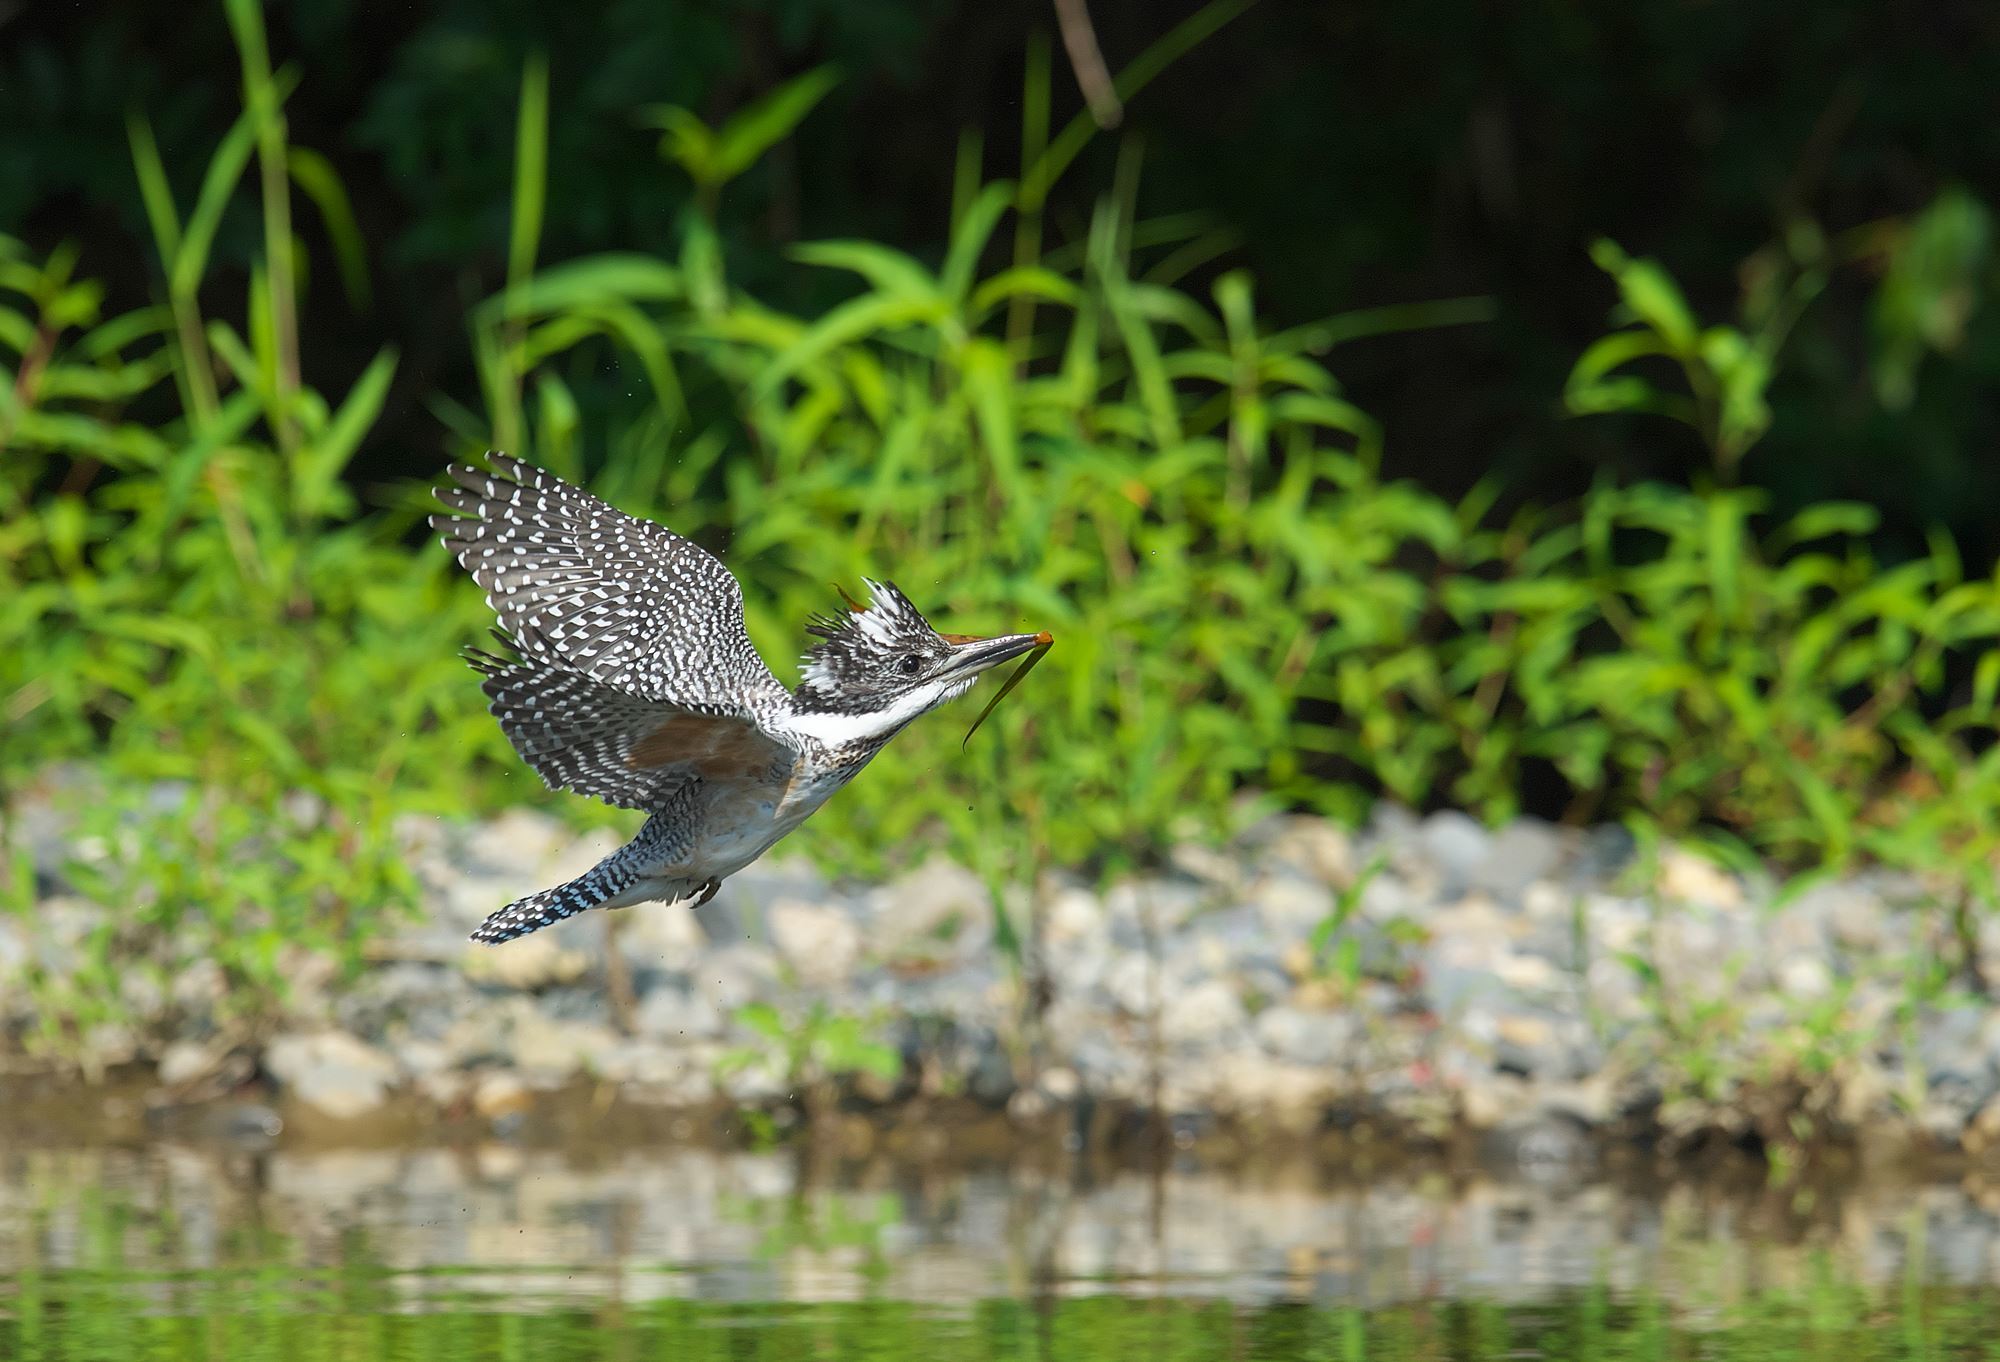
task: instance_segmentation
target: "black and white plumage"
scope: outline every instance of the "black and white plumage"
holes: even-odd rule
[[[985,638],[938,634],[893,584],[870,582],[871,604],[808,624],[821,641],[806,654],[796,694],[773,677],[747,636],[740,585],[716,558],[662,526],[626,515],[590,494],[517,459],[494,453],[490,471],[459,464],[437,496],[454,513],[430,518],[445,544],[485,592],[514,658],[471,650],[490,708],[518,752],[547,784],[650,814],[636,838],[578,878],[502,907],[473,934],[481,942],[507,941],[591,908],[712,895],[722,879],[755,860],[845,784],[909,721],[963,693],[981,673],[1050,640],[1046,633]]]

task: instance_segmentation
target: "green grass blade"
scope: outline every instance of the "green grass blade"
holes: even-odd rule
[[[548,120],[548,69],[545,55],[530,56],[523,69],[517,119],[515,164],[509,244],[507,281],[510,293],[524,285],[532,273],[539,248],[547,186]]]
[[[144,206],[162,264],[170,264],[180,252],[181,224],[149,120],[135,111],[127,120],[128,139]]]
[[[995,693],[990,698],[966,733],[961,745],[963,751],[969,740],[998,705],[1052,649],[1052,643],[1041,645],[1031,650]]]
[[[287,162],[292,179],[315,204],[334,249],[338,269],[349,303],[358,310],[364,310],[370,305],[370,285],[364,244],[345,189],[330,161],[317,151],[295,146],[288,149]]]

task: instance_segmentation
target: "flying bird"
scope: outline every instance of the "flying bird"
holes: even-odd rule
[[[511,657],[468,649],[490,707],[517,752],[548,784],[649,815],[635,838],[572,881],[528,895],[492,913],[471,936],[484,944],[512,940],[589,909],[714,896],[722,880],[754,861],[843,787],[911,720],[963,694],[987,670],[1052,643],[1047,632],[982,637],[938,633],[893,583],[869,581],[871,601],[807,623],[819,641],[805,653],[797,689],[789,691],[764,664],[746,633],[741,585],[715,557],[661,525],[632,517],[550,473],[496,452],[490,470],[455,464],[436,496],[454,513],[431,516],[430,525],[486,594]]]

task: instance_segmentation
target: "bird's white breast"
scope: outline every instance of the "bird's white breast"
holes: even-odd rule
[[[710,786],[699,831],[689,857],[690,876],[721,879],[748,865],[801,824],[858,771],[858,766],[805,774],[796,766],[774,768],[769,778],[729,782]]]

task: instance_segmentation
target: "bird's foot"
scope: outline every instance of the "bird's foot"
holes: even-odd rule
[[[719,878],[713,878],[707,881],[700,896],[690,907],[697,908],[707,904],[713,899],[719,890],[721,882]]]

